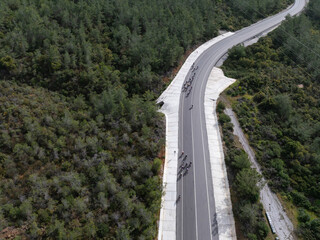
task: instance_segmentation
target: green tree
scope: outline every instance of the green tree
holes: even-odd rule
[[[236,183],[235,181],[237,191],[239,195],[240,196],[248,200],[253,203],[257,202],[259,195],[261,184],[261,175],[256,172],[256,170],[249,168],[243,168],[236,176]]]
[[[290,116],[292,109],[290,98],[288,95],[279,95],[275,96],[276,108],[276,110],[279,115],[282,121],[283,120],[288,120]]]
[[[241,152],[241,154],[240,155],[236,155],[234,158],[233,163],[232,161],[232,166],[236,168],[237,170],[241,170],[245,168],[250,168],[251,164],[248,158],[248,156],[245,152]]]

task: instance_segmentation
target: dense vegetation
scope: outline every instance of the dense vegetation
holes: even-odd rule
[[[164,86],[162,78],[168,74],[186,51],[195,45],[216,35],[219,29],[237,29],[258,19],[259,15],[242,15],[246,8],[236,8],[232,1],[192,0],[168,0],[164,1],[146,0],[83,0],[76,1],[60,0],[0,0],[0,206],[0,238],[20,236],[24,238],[79,239],[155,239],[157,214],[160,207],[161,183],[159,172],[161,161],[157,158],[163,142],[164,123],[158,113],[154,101]],[[289,0],[255,0],[257,9],[265,14],[270,14],[286,6]],[[272,4],[272,8],[266,7],[265,3]]]
[[[159,75],[162,75],[175,65],[184,52],[196,43],[215,36],[221,27],[229,28],[238,27],[256,20],[255,14],[243,17],[241,11],[232,11],[223,1],[218,1],[217,6],[210,0],[186,0],[170,1],[142,0],[138,1],[128,0],[118,1],[114,0],[82,1],[51,0],[39,1],[3,0],[0,4],[0,44],[1,74],[4,79],[12,79],[35,86],[41,86],[68,95],[84,94],[86,96],[93,91],[100,93],[111,88],[120,81],[130,95],[143,93],[147,90],[158,88],[161,83]],[[254,0],[248,0],[242,2],[241,9],[251,9],[252,1],[264,6],[260,11],[268,15],[285,6],[288,0],[277,1],[273,0],[258,1]],[[236,7],[241,6],[236,2],[230,1],[229,5]],[[272,2],[276,7],[267,8]],[[234,13],[243,21],[233,17]]]
[[[227,163],[228,178],[231,192],[234,216],[236,221],[237,236],[240,238],[244,237],[251,240],[261,240],[265,239],[269,231],[269,229],[263,215],[263,207],[259,202],[259,196],[260,190],[264,183],[262,182],[260,174],[255,169],[251,168],[251,164],[246,153],[242,149],[238,147],[233,133],[233,125],[229,116],[224,113],[225,106],[223,102],[219,102],[217,106],[217,110],[220,124],[222,128],[226,165]]]
[[[92,97],[92,107],[81,96],[67,102],[65,98],[42,89],[33,89],[25,85],[21,87],[3,80],[0,84],[0,114],[1,130],[0,145],[1,149],[0,158],[0,178],[1,228],[8,226],[22,227],[27,224],[29,237],[72,239],[79,237],[88,238],[117,236],[125,239],[131,235],[154,236],[161,192],[159,174],[161,162],[155,155],[159,150],[161,133],[152,133],[161,119],[153,105],[144,103],[144,99],[136,97],[129,101],[124,100],[125,95],[112,96],[115,106],[113,114],[103,113],[103,107],[99,102],[107,100],[109,93],[105,92],[100,96]]]
[[[130,95],[137,93],[141,94],[148,90],[158,87],[161,82],[158,74],[162,74],[175,65],[180,56],[197,41],[211,37],[217,34],[217,27],[215,23],[214,5],[210,0],[192,1],[152,1],[148,0],[134,1],[99,0],[95,1],[68,1],[64,0],[54,1],[17,1],[7,0],[0,3],[1,48],[0,53],[3,68],[2,75],[7,79],[14,79],[28,84],[40,86],[66,94],[82,94],[87,95],[93,91],[98,92],[109,89],[120,80]]]
[[[262,39],[256,44],[247,48],[240,46],[233,48],[230,52],[230,57],[225,63],[224,69],[228,75],[239,80],[227,93],[231,96],[234,102],[234,109],[244,130],[248,134],[250,143],[255,149],[258,160],[263,168],[264,174],[270,181],[271,187],[282,194],[284,198],[289,200],[298,207],[297,216],[300,223],[298,234],[305,239],[320,239],[320,123],[320,27],[319,23],[320,7],[320,0],[312,0],[305,14],[294,18],[288,18],[284,24],[267,37]]]
[[[240,23],[248,24],[249,23],[254,22],[262,18],[264,18],[268,15],[278,12],[283,9],[288,5],[294,2],[294,0],[281,0],[277,1],[271,0],[262,0],[264,1],[258,0],[225,0],[228,2],[228,6],[231,6],[232,12],[233,13],[228,16],[232,19],[232,18],[236,18]]]

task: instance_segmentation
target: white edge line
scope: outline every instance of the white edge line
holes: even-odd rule
[[[207,175],[206,157],[204,145],[203,143],[203,158],[205,170],[206,191],[207,195],[208,206],[209,216],[209,221],[210,235],[210,239],[212,240],[212,228],[211,215],[210,202],[208,186]],[[200,127],[201,131],[202,141],[204,144],[203,127],[201,119],[201,112],[204,106],[204,102],[201,103],[201,98],[199,98],[200,114]],[[200,88],[200,93],[203,86],[204,82],[208,82],[206,81],[202,81]],[[209,159],[210,157],[210,151],[209,153]],[[208,136],[207,139],[209,142]],[[211,190],[214,191],[214,188]],[[209,145],[208,143],[208,147],[209,149]],[[208,71],[207,69],[206,72]],[[206,122],[206,119],[205,120]]]
[[[197,213],[197,209],[196,192],[196,180],[195,175],[196,163],[194,155],[194,151],[192,151],[193,153],[193,167],[194,171],[193,169],[194,186],[194,190],[195,206],[195,212],[196,228],[196,239],[198,239],[198,228]],[[192,144],[194,150],[194,145],[193,130],[192,126],[193,121],[192,112],[191,115],[191,126],[192,140]]]
[[[183,227],[184,223],[183,225],[184,220],[183,213],[183,203],[184,199],[183,194],[183,182],[184,178],[183,177],[183,173],[182,175],[182,180],[181,178],[182,184],[181,182],[182,186],[181,191],[182,199],[181,204],[182,202],[181,211],[182,217],[181,234],[182,237],[180,238],[183,240]],[[182,144],[181,142],[181,147],[183,147],[183,142],[184,144],[183,138],[184,140],[183,135],[183,121],[181,121],[182,126],[181,130],[182,128],[181,134],[181,138]],[[184,101],[182,101],[181,114],[181,116],[183,116],[184,108]],[[179,155],[181,153],[178,153],[178,157]],[[179,162],[179,157],[177,161]],[[178,128],[179,130],[179,125]],[[178,146],[179,148],[179,143]]]

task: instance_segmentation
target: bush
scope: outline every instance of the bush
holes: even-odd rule
[[[221,101],[219,101],[217,105],[217,111],[219,114],[223,113],[223,112],[225,109],[225,104]]]
[[[9,71],[14,70],[16,67],[15,60],[10,56],[5,56],[0,59],[0,71],[1,69],[2,68]]]
[[[154,175],[158,175],[161,169],[162,163],[162,162],[159,158],[155,158],[153,162],[152,169],[152,170],[154,174]]]
[[[229,58],[233,60],[237,60],[241,58],[246,56],[246,48],[242,45],[238,45],[233,47],[229,50],[228,55],[229,53]]]
[[[305,194],[296,191],[292,191],[290,195],[291,195],[293,203],[297,206],[302,207],[309,209],[311,207],[311,203],[310,202],[304,195]]]
[[[298,211],[298,219],[300,223],[305,223],[309,221],[310,220],[310,216],[308,214],[303,208],[299,208]]]
[[[259,237],[259,239],[265,239],[269,232],[269,228],[267,224],[263,221],[259,222],[258,222],[257,226],[257,230]]]
[[[219,116],[219,122],[222,126],[224,123],[229,123],[231,120],[229,116],[223,113],[222,112]]]
[[[238,170],[241,170],[245,168],[250,168],[251,164],[248,158],[248,155],[243,151],[240,155],[236,155],[234,158],[233,163],[232,161],[232,166]]]
[[[248,233],[247,236],[249,240],[258,240],[258,239],[256,235],[252,233]]]
[[[261,180],[261,175],[257,173],[255,169],[247,168],[243,168],[236,176],[236,180],[235,184],[236,186],[236,190],[241,198],[249,200],[251,203],[255,203],[258,201],[259,197],[260,188],[259,188],[258,184]]]

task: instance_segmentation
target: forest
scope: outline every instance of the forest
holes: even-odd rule
[[[240,123],[248,137],[250,144],[254,149],[258,160],[263,169],[264,176],[268,179],[270,185],[275,192],[279,193],[284,202],[288,202],[295,206],[288,209],[297,228],[296,233],[301,239],[315,240],[320,238],[320,90],[320,27],[319,23],[320,9],[320,0],[311,0],[309,5],[304,14],[298,17],[288,17],[280,27],[255,44],[247,48],[240,45],[230,50],[228,59],[224,64],[223,68],[227,75],[238,80],[227,92]],[[241,153],[236,149],[228,152],[228,159],[234,159]],[[230,140],[226,134],[225,138],[226,142]]]
[[[155,100],[164,89],[185,53],[199,44],[217,35],[219,29],[236,30],[263,17],[256,14],[246,15],[249,8],[267,15],[277,12],[287,6],[292,0],[248,0],[244,1],[198,0],[168,0],[164,1],[146,0],[0,0],[0,238],[6,239],[154,239],[157,233],[157,224],[162,192],[161,171],[165,129],[164,118],[157,111]]]

